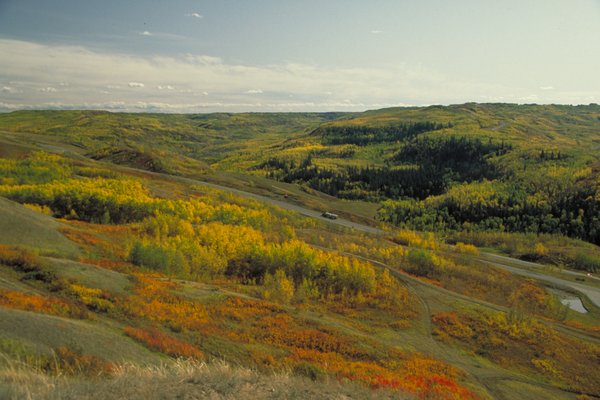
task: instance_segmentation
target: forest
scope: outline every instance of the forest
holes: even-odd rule
[[[305,182],[312,188],[338,197],[350,199],[361,199],[375,201],[386,199],[411,198],[422,199],[443,193],[454,183],[463,183],[483,179],[493,179],[498,175],[493,164],[489,163],[486,157],[492,154],[497,155],[505,154],[511,147],[504,144],[484,143],[478,138],[474,139],[450,137],[449,139],[415,139],[408,142],[383,167],[371,166],[364,167],[350,166],[337,170],[324,168],[313,163],[312,153],[298,164],[293,160],[289,161],[271,158],[258,167],[267,171],[267,177],[288,182]]]
[[[443,124],[429,121],[423,122],[409,122],[396,125],[375,127],[351,125],[345,126],[329,126],[325,128],[318,128],[311,134],[316,135],[321,135],[323,143],[329,145],[352,144],[362,146],[377,143],[398,141],[413,137],[421,133],[443,129],[452,127],[452,124]]]
[[[435,231],[489,231],[560,234],[600,245],[598,233],[600,186],[598,178],[599,161],[592,149],[597,147],[600,109],[595,105],[576,107],[554,106],[463,105],[444,108],[430,107],[416,110],[377,111],[328,123],[314,131],[320,134],[297,139],[297,145],[287,142],[280,155],[268,158],[253,169],[263,171],[267,178],[307,185],[311,188],[340,198],[381,203],[377,219],[406,228]],[[398,124],[404,114],[421,121]],[[325,150],[308,146],[318,139]],[[561,114],[571,112],[575,117],[569,121]],[[578,145],[581,141],[589,142],[589,147]],[[440,115],[436,121],[431,115]]]

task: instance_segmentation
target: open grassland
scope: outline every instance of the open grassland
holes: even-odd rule
[[[58,254],[64,256],[77,256],[79,251],[75,245],[58,232],[59,222],[47,215],[0,197],[0,243],[5,244],[33,248],[48,254]]]

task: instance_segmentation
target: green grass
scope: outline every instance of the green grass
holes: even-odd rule
[[[48,265],[46,269],[53,272],[60,278],[75,280],[87,287],[95,288],[104,290],[112,294],[121,295],[128,293],[131,286],[131,282],[127,275],[93,265],[64,259],[47,258]]]
[[[13,339],[21,341],[27,346],[34,349],[41,354],[49,354],[52,349],[62,346],[80,350],[81,352],[117,362],[152,363],[160,362],[164,357],[150,351],[124,335],[119,325],[110,324],[105,325],[99,321],[74,320],[19,310],[0,308],[0,337],[7,339]]]
[[[0,243],[10,245],[16,245],[27,248],[35,249],[42,253],[50,254],[65,257],[74,257],[79,255],[79,250],[77,246],[66,238],[58,231],[61,224],[51,217],[29,209],[20,204],[14,202],[0,197]]]

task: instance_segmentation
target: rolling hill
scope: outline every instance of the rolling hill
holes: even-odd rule
[[[564,272],[549,265],[594,271],[600,267],[598,197],[599,106],[523,106],[500,104],[466,104],[457,106],[389,109],[349,114],[218,114],[196,115],[125,114],[85,111],[21,111],[0,116],[0,396],[11,398],[202,397],[223,398],[438,398],[442,399],[537,398],[578,399],[599,397],[600,308],[575,285],[598,291],[598,280],[575,271]],[[547,265],[527,264],[484,253],[500,252]],[[564,298],[580,298],[586,313],[570,310]],[[340,213],[339,221],[330,221],[318,216],[324,209]],[[508,273],[509,267],[536,273]]]

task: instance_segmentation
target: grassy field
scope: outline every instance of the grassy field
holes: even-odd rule
[[[77,246],[63,236],[59,231],[60,223],[51,217],[27,208],[22,205],[0,197],[0,242],[4,244],[13,245],[17,245],[30,248],[34,248],[44,253],[60,255],[64,257],[76,257],[79,253]]]

